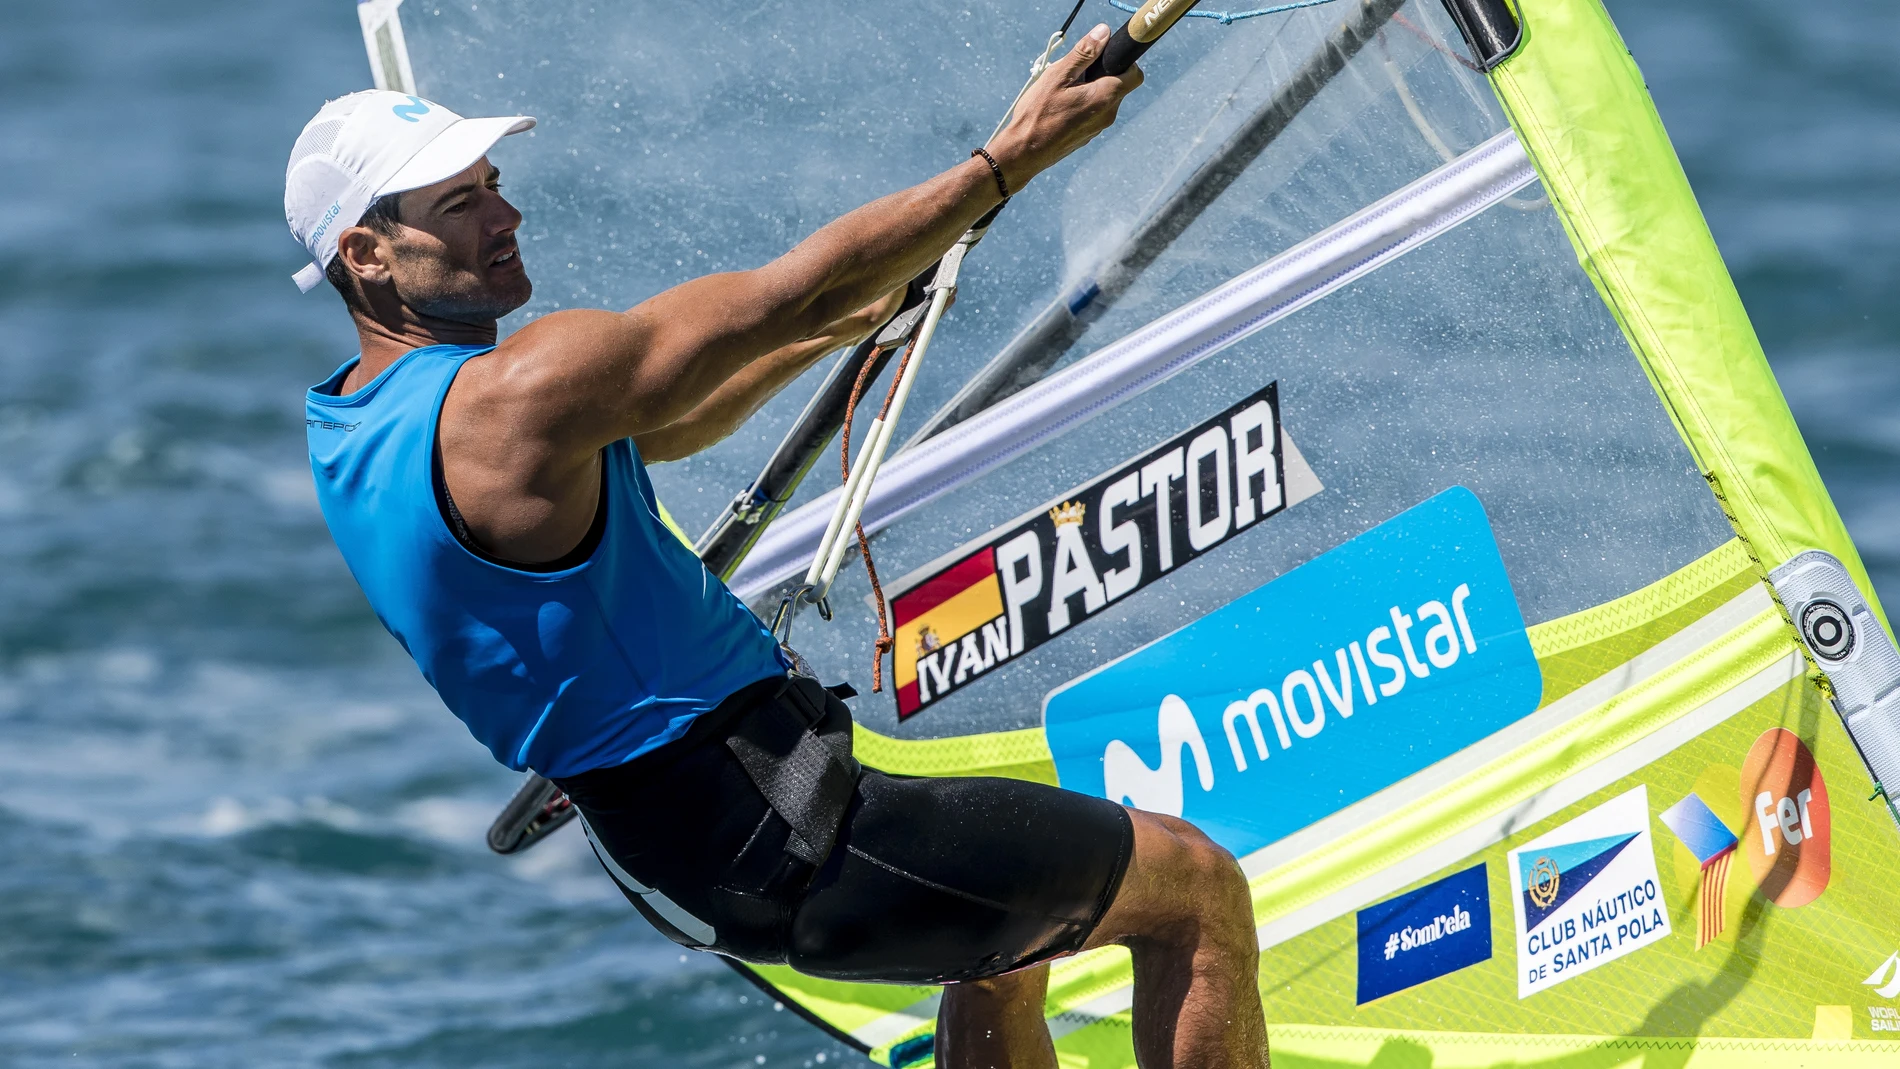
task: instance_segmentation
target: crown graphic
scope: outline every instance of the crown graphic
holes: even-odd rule
[[[1064,502],[1049,510],[1048,514],[1053,523],[1058,526],[1069,524],[1081,525],[1084,521],[1086,514],[1086,506],[1080,502]]]
[[[918,656],[923,656],[941,648],[942,642],[933,629],[926,625],[920,631],[916,644]]]

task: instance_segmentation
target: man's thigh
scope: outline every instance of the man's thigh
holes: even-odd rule
[[[1048,786],[999,778],[911,778],[865,769],[848,806],[834,849],[816,870],[788,852],[789,826],[768,804],[724,741],[739,719],[717,730],[700,732],[665,752],[560,782],[580,810],[609,873],[648,919],[677,940],[755,962],[786,962],[809,974],[847,980],[923,984],[991,976],[1079,949],[1112,902],[1135,849],[1130,818],[1120,805]],[[832,697],[826,725],[849,727],[849,711]],[[764,707],[743,715],[776,715]]]
[[[866,768],[837,848],[817,875],[792,918],[787,944],[789,964],[809,974],[852,980],[937,984],[990,976],[1079,950],[1113,900],[1133,850],[1132,826],[1125,810],[1113,803],[1040,784],[996,778],[900,778]]]

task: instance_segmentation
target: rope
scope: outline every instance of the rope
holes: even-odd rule
[[[1249,19],[1330,3],[1334,0],[1296,0],[1292,2],[1265,8],[1235,12],[1219,12],[1190,9],[1184,17],[1213,19],[1225,25]],[[1117,9],[1131,14],[1136,13],[1138,9],[1124,0],[1109,0],[1110,4]]]
[[[1437,39],[1399,14],[1394,14],[1393,20],[1431,47],[1449,57],[1467,69],[1482,75],[1486,73],[1485,68],[1468,58],[1448,48]]]
[[[878,636],[875,643],[873,670],[873,693],[880,693],[882,686],[882,662],[884,655],[894,650],[894,638],[890,631],[885,598],[882,592],[880,579],[868,545],[868,538],[861,521],[856,524],[855,533],[871,586],[878,620]],[[853,419],[871,370],[876,364],[874,359],[866,362],[854,384],[846,409],[842,430],[841,477],[847,483],[850,476],[851,436]],[[878,417],[883,420],[888,414],[899,383],[916,347],[918,337],[914,334],[896,368]]]
[[[1015,108],[1022,98],[1052,63],[1056,51],[1065,39],[1067,33],[1087,0],[1077,0],[1076,4],[1060,27],[1048,39],[1042,52],[1033,63],[1027,80],[1017,93],[992,132],[989,140],[993,140],[1004,128],[1013,116]]]
[[[862,390],[876,364],[877,353],[874,351],[871,358],[866,361],[862,367],[849,396],[842,426],[841,471],[842,478],[848,481],[850,473],[851,439],[855,409],[860,399]]]
[[[871,586],[878,620],[878,636],[875,643],[873,669],[873,693],[882,692],[882,657],[894,650],[894,640],[889,627],[886,601],[861,519],[855,526],[855,534]],[[1059,28],[1048,38],[1042,51],[1032,64],[1027,80],[1018,91],[990,136],[991,141],[1008,124],[1022,98],[1046,71],[1087,0],[1077,0]],[[848,485],[851,468],[851,436],[856,409],[876,361],[875,357],[864,364],[854,384],[845,410],[841,436],[841,479]],[[915,352],[920,335],[920,331],[913,334],[891,378],[891,384],[879,413],[879,420],[887,417],[906,368]],[[980,148],[975,151],[987,159],[1007,202],[1008,194],[1002,173],[986,151]],[[1307,3],[1323,3],[1331,0],[1306,0]]]

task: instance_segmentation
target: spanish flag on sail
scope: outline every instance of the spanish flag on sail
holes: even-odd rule
[[[993,548],[989,545],[892,600],[896,628],[894,657],[899,718],[907,718],[934,700],[1011,657],[1010,638]]]

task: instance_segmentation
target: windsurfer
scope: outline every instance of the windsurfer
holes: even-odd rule
[[[1141,74],[1084,79],[1109,35],[1099,26],[1022,98],[1010,123],[979,154],[932,179],[844,215],[765,267],[687,281],[622,313],[578,309],[544,315],[497,344],[497,320],[527,302],[531,288],[515,236],[522,215],[503,198],[489,148],[534,124],[526,116],[467,120],[417,96],[365,91],[330,103],[304,128],[286,176],[286,216],[314,261],[297,279],[307,290],[327,276],[352,314],[362,351],[307,395],[307,428],[319,498],[334,537],[375,610],[452,709],[505,765],[540,771],[566,789],[603,864],[641,914],[681,944],[844,979],[945,984],[937,1056],[940,1066],[1055,1066],[1042,1008],[1050,958],[1114,943],[1133,952],[1136,1050],[1143,1066],[1262,1066],[1267,1058],[1247,883],[1231,856],[1187,823],[1036,784],[1000,779],[905,779],[862,768],[851,756],[849,713],[839,698],[796,673],[768,631],[662,524],[644,464],[687,456],[720,440],[823,354],[864,337],[890,314],[892,296],[1004,197],[1105,129]]]

